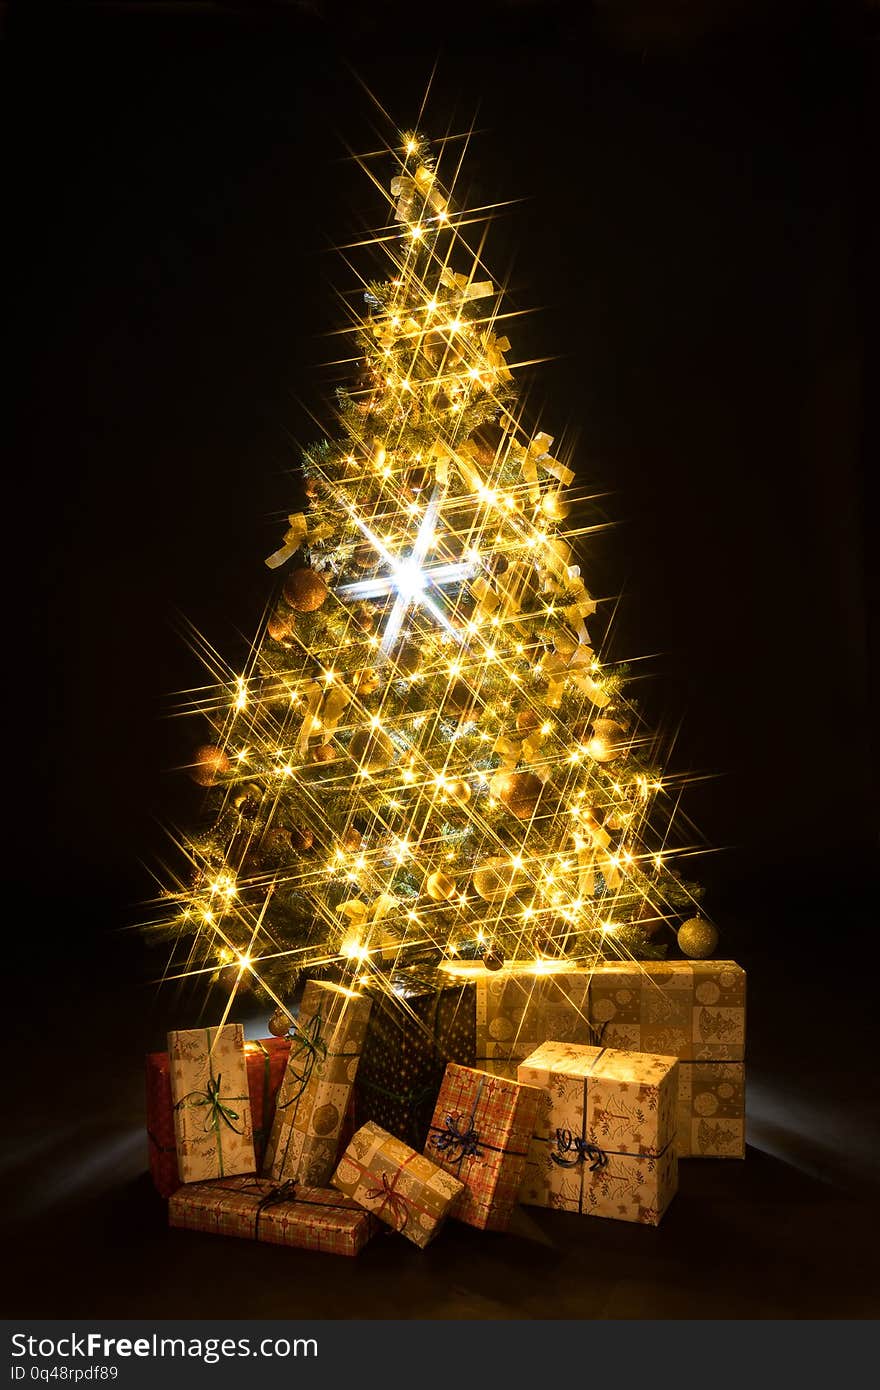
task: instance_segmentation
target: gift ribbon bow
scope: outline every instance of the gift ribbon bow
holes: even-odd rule
[[[474,1111],[466,1121],[448,1113],[445,1119],[445,1130],[434,1137],[434,1143],[437,1150],[444,1153],[453,1161],[460,1161],[466,1157],[478,1157],[482,1155],[478,1147],[480,1137],[474,1125]],[[459,1148],[459,1153],[446,1152]]]
[[[594,1172],[608,1165],[608,1156],[599,1146],[577,1136],[572,1135],[571,1131],[564,1129],[556,1129],[557,1151],[550,1154],[551,1160],[560,1166],[571,1168],[589,1160],[589,1171]],[[573,1152],[574,1157],[565,1157]]]
[[[586,823],[574,837],[574,842],[578,857],[578,891],[581,896],[592,897],[595,891],[595,872],[598,868],[609,891],[616,889],[621,884],[621,873],[618,864],[609,852],[612,841],[609,833],[604,826]]]
[[[407,174],[398,175],[391,179],[390,187],[391,195],[398,200],[395,210],[395,219],[399,222],[409,222],[413,214],[415,199],[418,194],[424,197],[426,206],[431,208],[436,214],[446,210],[447,204],[445,197],[435,186],[436,174],[426,166],[422,165],[417,170],[414,177]]]
[[[280,567],[304,544],[313,544],[332,535],[333,527],[325,522],[318,523],[313,530],[309,531],[308,520],[303,512],[288,515],[288,528],[284,536],[284,542],[281,548],[265,559],[266,566],[273,569]]]
[[[396,1192],[396,1185],[403,1170],[402,1167],[395,1172],[393,1179],[389,1184],[387,1173],[383,1171],[381,1175],[381,1185],[368,1189],[364,1195],[369,1200],[380,1200],[380,1204],[375,1213],[378,1217],[385,1211],[386,1207],[390,1210],[396,1230],[403,1231],[407,1223],[409,1214],[406,1201],[402,1194]]]
[[[311,1078],[314,1067],[318,1060],[325,1060],[327,1056],[327,1044],[322,1035],[322,1016],[320,1010],[309,1019],[304,1028],[294,1026],[291,1031],[292,1040],[297,1045],[290,1055],[288,1063],[288,1070],[295,1078],[297,1083],[291,1095],[285,1100],[279,1100],[275,1109],[282,1110],[300,1099]],[[304,1060],[301,1071],[297,1071],[297,1064],[304,1056]]]
[[[212,1128],[219,1134],[221,1123],[225,1123],[234,1133],[241,1135],[244,1131],[236,1128],[233,1122],[240,1119],[239,1113],[224,1103],[220,1096],[222,1076],[218,1075],[209,1079],[204,1090],[193,1090],[176,1102],[175,1109],[179,1109],[188,1103],[193,1107],[209,1107],[209,1112],[205,1119],[204,1128],[206,1132]]]
[[[385,917],[391,909],[397,905],[397,898],[388,894],[380,894],[370,906],[361,899],[353,899],[341,904],[338,909],[339,913],[346,917],[353,926],[360,927],[377,923]]]

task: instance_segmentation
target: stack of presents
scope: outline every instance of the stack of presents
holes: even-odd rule
[[[240,1024],[171,1032],[167,1051],[147,1058],[147,1102],[151,1171],[158,1191],[169,1200],[170,1225],[354,1256],[382,1223],[424,1248],[449,1217],[486,1230],[505,1231],[518,1203],[656,1226],[677,1190],[679,1158],[744,1157],[745,973],[732,961],[680,961],[634,965],[607,963],[545,975],[513,970],[466,980],[442,971],[401,970],[357,991],[310,980],[288,1037],[245,1042]]]

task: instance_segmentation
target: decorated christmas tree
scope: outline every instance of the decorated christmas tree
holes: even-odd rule
[[[358,365],[349,389],[339,391],[334,430],[302,458],[307,508],[290,516],[282,546],[267,561],[279,589],[246,670],[210,689],[197,710],[207,729],[188,770],[207,791],[203,825],[186,840],[187,869],[163,903],[171,909],[153,929],[171,935],[185,969],[219,973],[231,996],[244,987],[283,1011],[300,976],[327,976],[348,984],[399,966],[426,963],[494,970],[512,961],[548,971],[554,963],[662,956],[683,918],[692,918],[679,941],[688,955],[711,955],[715,929],[694,914],[695,889],[676,872],[676,848],[687,848],[674,825],[681,783],[664,780],[656,762],[658,743],[626,694],[626,674],[594,651],[588,626],[597,606],[583,571],[585,537],[599,522],[575,487],[575,469],[518,403],[505,300],[483,265],[481,219],[458,206],[425,139],[404,136],[374,253],[388,255],[385,278],[364,284],[350,332]]]

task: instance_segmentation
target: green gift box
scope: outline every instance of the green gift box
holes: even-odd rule
[[[357,1127],[371,1121],[415,1149],[423,1148],[447,1064],[451,1061],[466,1066],[474,1066],[476,1041],[474,987],[443,972],[425,967],[394,970],[361,987],[372,996],[373,1005],[355,1086],[355,1115]]]

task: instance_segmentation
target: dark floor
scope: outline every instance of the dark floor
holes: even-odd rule
[[[196,1004],[136,983],[143,950],[133,936],[110,937],[102,960],[72,962],[45,1001],[35,1034],[33,1015],[11,1036],[27,1076],[4,1169],[3,1191],[10,1199],[7,1316],[279,1317],[546,1318],[866,1318],[880,1310],[877,1138],[872,1107],[864,972],[855,961],[822,967],[817,942],[805,937],[802,951],[769,960],[757,933],[740,932],[740,956],[750,973],[749,1153],[745,1162],[691,1161],[682,1164],[680,1192],[658,1230],[534,1209],[520,1210],[511,1235],[485,1235],[451,1222],[427,1253],[392,1235],[377,1237],[356,1261],[167,1230],[164,1208],[146,1176],[142,1102],[142,1052],[161,1041],[164,1027],[188,1019]]]

